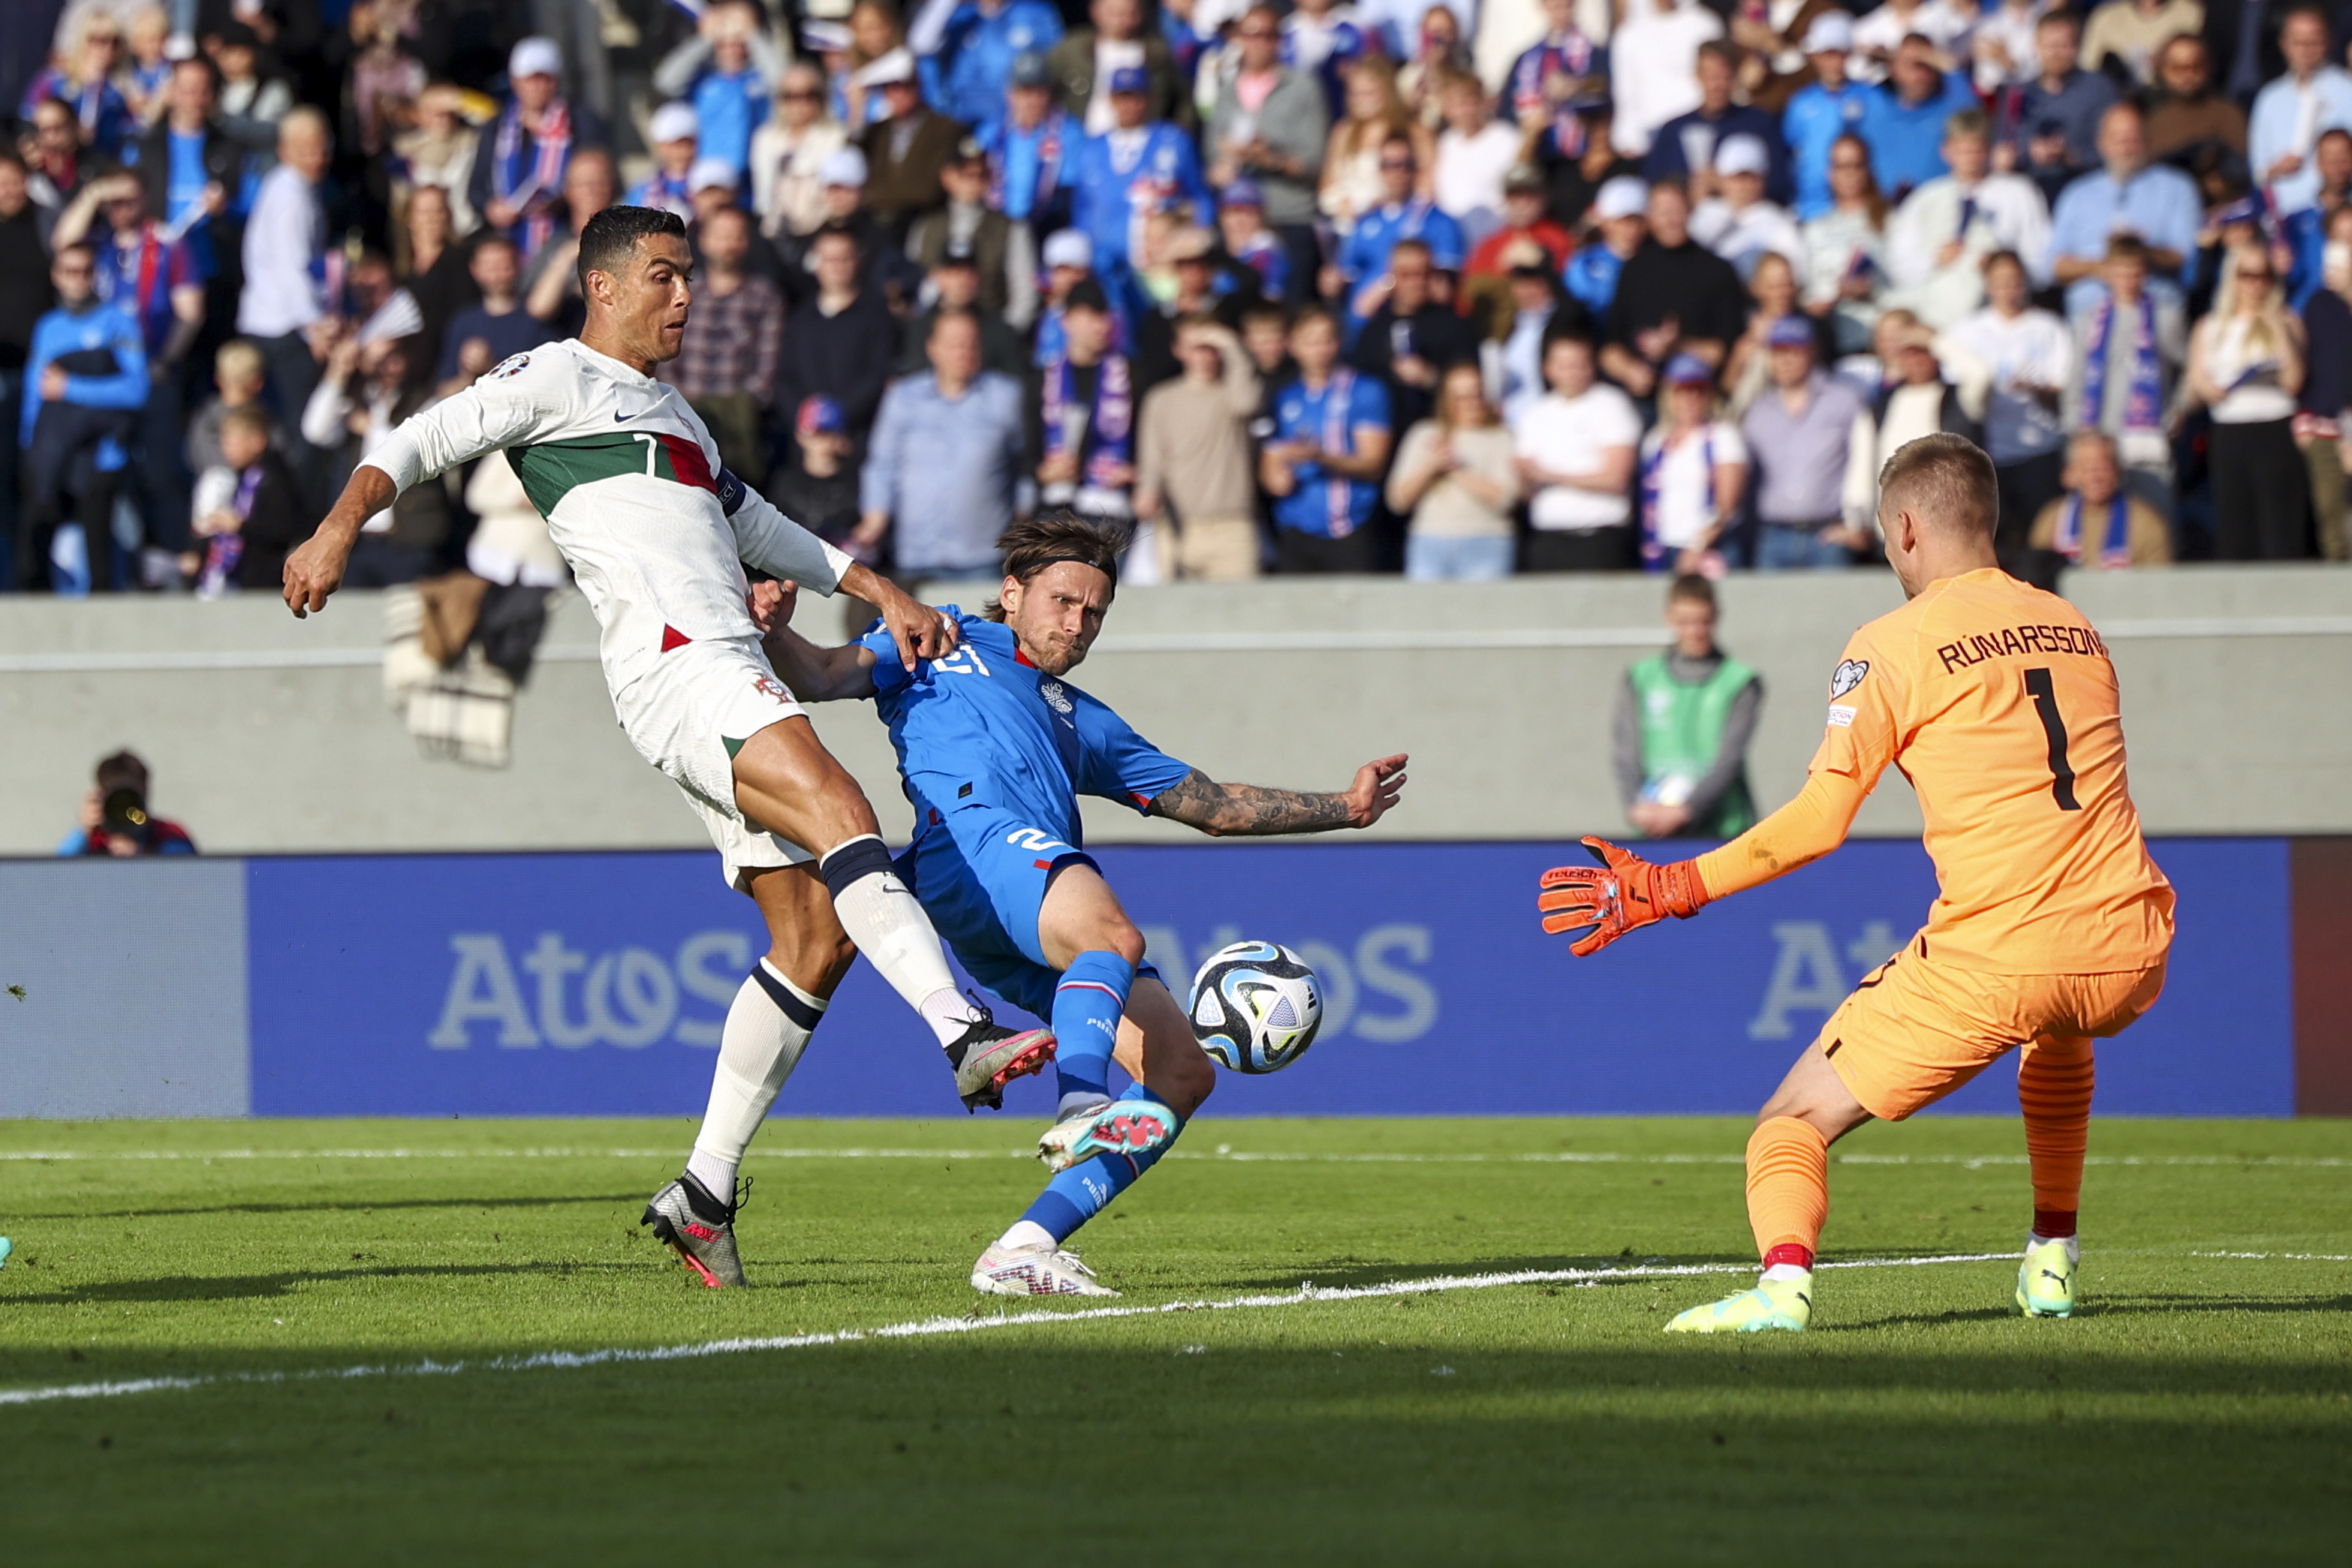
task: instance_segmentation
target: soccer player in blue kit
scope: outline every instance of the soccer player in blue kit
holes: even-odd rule
[[[1213,1086],[1214,1067],[1196,1041],[1184,1009],[1145,958],[1143,938],[1082,844],[1078,796],[1096,795],[1218,835],[1300,833],[1370,826],[1394,804],[1405,781],[1402,754],[1365,764],[1345,792],[1318,794],[1218,782],[1158,750],[1109,708],[1063,679],[1087,655],[1115,593],[1123,532],[1056,507],[1013,527],[999,543],[1006,557],[1000,601],[983,616],[958,614],[963,643],[952,654],[906,671],[882,631],[840,647],[819,648],[789,629],[786,601],[765,644],[780,677],[806,702],[870,697],[888,727],[917,820],[913,845],[896,863],[958,959],[987,988],[1055,1025],[1060,1098],[1055,1122],[1040,1139],[1039,1155],[1055,1174],[1030,1209],[974,1264],[972,1284],[984,1293],[1112,1295],[1062,1243],[1160,1159]],[[1107,1082],[1113,1060],[1136,1082],[1115,1102]]]

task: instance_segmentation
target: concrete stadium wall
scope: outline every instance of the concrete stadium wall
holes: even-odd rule
[[[305,622],[260,596],[207,604],[133,598],[76,603],[0,597],[0,854],[46,854],[70,825],[95,758],[127,743],[152,762],[158,810],[186,823],[206,852],[236,853],[698,847],[705,841],[669,785],[637,758],[615,726],[593,657],[594,624],[575,597],[555,614],[542,664],[517,706],[512,767],[491,772],[424,758],[380,696],[381,605],[352,592]],[[1220,777],[1307,788],[1339,788],[1361,760],[1398,749],[1414,754],[1412,789],[1376,835],[1398,841],[1562,839],[1622,825],[1607,760],[1609,710],[1624,664],[1658,644],[1661,584],[1654,580],[1549,578],[1441,588],[1371,578],[1129,591],[1080,679],[1164,747]],[[2173,834],[2352,832],[2352,574],[2330,568],[2217,567],[2072,578],[2066,587],[2110,641],[2124,682],[2135,793],[2152,831]],[[1850,630],[1900,601],[1885,573],[1731,579],[1723,585],[1726,645],[1762,671],[1769,694],[1751,771],[1767,806],[1795,792],[1817,738],[1825,680]],[[894,838],[909,827],[883,731],[861,704],[818,712],[824,737],[862,780]],[[1190,841],[1184,829],[1097,804],[1087,823],[1097,842]],[[1858,833],[1899,837],[1918,826],[1912,793],[1892,774],[1857,822]],[[834,607],[810,600],[802,624],[823,634],[840,626]],[[985,585],[952,585],[934,597],[983,600]]]

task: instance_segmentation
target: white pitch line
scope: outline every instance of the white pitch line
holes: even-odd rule
[[[0,1162],[145,1161],[572,1159],[676,1159],[678,1148],[549,1147],[432,1149],[384,1148],[71,1151],[0,1149]],[[1248,1163],[1739,1165],[1745,1160],[1740,1153],[1638,1154],[1593,1151],[1558,1151],[1486,1154],[1238,1151],[1222,1147],[1213,1150],[1177,1148],[1168,1158]],[[751,1150],[751,1159],[912,1159],[982,1160],[1034,1157],[1030,1148],[809,1147],[786,1146]],[[2135,1167],[2203,1167],[2352,1168],[2352,1158],[2323,1156],[2245,1156],[2216,1155],[2091,1155],[2086,1166]],[[1832,1162],[1848,1165],[1956,1166],[1970,1169],[2028,1165],[2026,1155],[1894,1154],[1833,1154]]]
[[[158,1377],[0,1391],[0,1407],[100,1398],[227,1384],[268,1384],[591,1367],[612,1364],[667,1362],[891,1339],[932,1337],[1023,1327],[1202,1312],[1281,1309],[1302,1305],[1525,1285],[1752,1273],[1754,1265],[1699,1264],[1502,1272],[1393,1281],[1363,1287],[1319,1288],[1304,1281],[1297,1292],[1134,1306],[1002,1313],[992,1318],[937,1316],[866,1329],[780,1336],[746,1337],[646,1348],[616,1347],[583,1352],[551,1351],[469,1362],[368,1364],[299,1372],[248,1373],[192,1377]],[[2011,1260],[2014,1252],[1824,1261],[1823,1269],[1900,1268]]]
[[[2189,1256],[2203,1258],[2263,1260],[2293,1260],[2352,1261],[2352,1254],[2341,1255],[2231,1251],[2191,1251]]]

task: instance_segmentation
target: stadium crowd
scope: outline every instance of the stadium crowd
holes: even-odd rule
[[[406,415],[580,324],[576,232],[614,201],[677,213],[698,256],[693,319],[669,379],[703,416],[727,465],[812,528],[908,578],[993,570],[996,535],[1016,513],[1050,503],[1137,524],[1128,580],[1400,570],[1419,580],[1549,571],[1844,569],[1874,559],[1876,467],[1904,441],[1941,429],[1976,437],[2001,476],[2001,556],[2026,575],[2189,559],[2344,559],[2352,310],[2352,5],[2109,0],[2084,13],[2025,0],[1891,0],[1857,15],[1822,0],[1295,0],[1286,7],[1243,0],[927,0],[903,17],[884,0],[13,0],[0,31],[0,99],[16,117],[0,188],[0,584],[28,591],[268,589],[350,470]],[[465,567],[496,583],[552,583],[562,571],[518,485],[497,459],[412,491],[370,523],[349,580],[390,586]]]

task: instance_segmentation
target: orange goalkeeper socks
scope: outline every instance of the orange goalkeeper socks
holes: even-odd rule
[[[2036,1234],[2048,1239],[2074,1235],[2095,1079],[2093,1043],[2088,1038],[2045,1039],[2028,1043],[2021,1051],[2018,1085],[2033,1186]]]
[[[1826,1142],[1811,1124],[1797,1117],[1775,1116],[1757,1126],[1747,1146],[1747,1203],[1759,1251],[1768,1265],[1792,1262],[1810,1269],[1828,1208]],[[1802,1252],[1801,1259],[1791,1254],[1788,1249]]]

